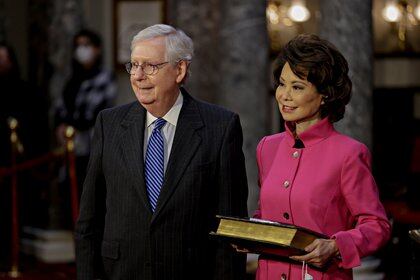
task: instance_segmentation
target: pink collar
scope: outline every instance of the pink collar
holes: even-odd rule
[[[327,117],[315,124],[299,135],[299,139],[301,139],[305,147],[309,147],[323,140],[331,135],[335,130],[333,125],[329,121]],[[292,148],[295,143],[295,139],[293,133],[290,128],[293,125],[289,122],[285,122],[286,132],[286,141]]]

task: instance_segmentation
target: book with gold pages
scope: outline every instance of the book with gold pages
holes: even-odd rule
[[[292,225],[265,220],[250,218],[241,218],[222,216],[216,216],[219,221],[217,230],[210,232],[210,235],[258,254],[280,256],[285,257],[295,255],[302,255],[307,253],[303,249],[316,239],[320,238],[329,239],[328,236],[312,231],[308,229]]]

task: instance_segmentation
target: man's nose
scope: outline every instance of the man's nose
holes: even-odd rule
[[[138,67],[138,68],[134,70],[134,74],[133,75],[135,79],[145,79],[146,77],[146,75],[143,70],[142,67]]]

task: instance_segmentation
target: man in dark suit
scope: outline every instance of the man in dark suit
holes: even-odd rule
[[[139,279],[143,280],[228,279],[245,279],[245,259],[229,246],[210,239],[208,233],[215,225],[215,214],[246,216],[247,186],[242,143],[242,131],[238,115],[220,107],[199,101],[190,96],[181,86],[185,81],[193,54],[193,43],[185,33],[170,26],[159,24],[144,29],[133,38],[131,60],[126,66],[137,101],[123,106],[102,111],[97,119],[87,176],[84,184],[79,217],[75,234],[78,279]]]

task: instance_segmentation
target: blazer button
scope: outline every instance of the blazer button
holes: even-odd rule
[[[281,280],[287,280],[287,276],[284,272],[281,276]]]
[[[293,158],[298,158],[299,157],[299,153],[300,152],[296,151],[292,154]]]
[[[290,186],[290,183],[287,179],[285,182],[284,180],[283,186],[286,188]]]
[[[285,213],[284,211],[283,216],[287,221],[289,218],[289,214],[286,212]]]

